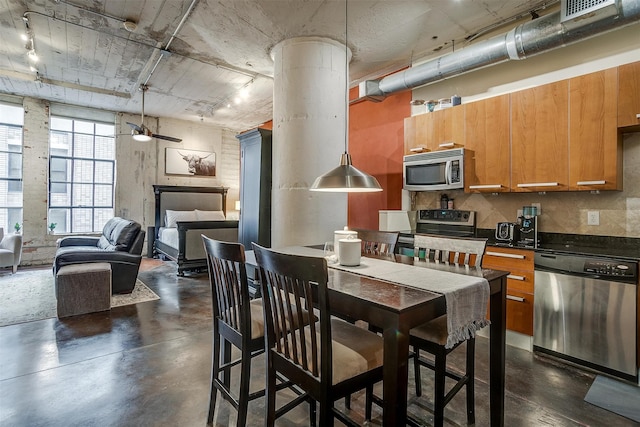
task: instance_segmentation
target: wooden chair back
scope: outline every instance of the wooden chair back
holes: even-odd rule
[[[358,238],[362,239],[362,247],[361,254],[386,255],[392,255],[395,251],[399,236],[399,232],[392,232],[364,229],[352,229],[358,233]]]
[[[212,295],[212,301],[214,328],[226,338],[240,348],[242,348],[242,336],[248,341],[251,337],[251,317],[249,292],[245,262],[244,246],[238,243],[218,241],[202,235],[206,254]]]
[[[419,259],[424,259],[433,261],[453,263],[467,266],[480,267],[485,250],[487,240],[479,238],[468,238],[444,236],[424,234],[414,234],[414,258]]]
[[[252,243],[259,268],[265,317],[268,357],[274,356],[273,361],[286,376],[295,382],[307,383],[311,389],[310,383],[319,382],[322,373],[322,381],[331,384],[331,334],[327,284],[328,280],[327,264],[324,258],[290,255],[275,252]],[[315,307],[319,316],[319,323],[307,322],[308,314]],[[305,334],[305,327],[309,329],[309,333]],[[310,380],[309,375],[315,379]]]

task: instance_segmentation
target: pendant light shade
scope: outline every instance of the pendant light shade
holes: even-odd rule
[[[318,177],[310,188],[310,191],[339,192],[378,192],[383,190],[376,178],[363,172],[352,166],[351,157],[347,150],[348,140],[348,116],[349,94],[349,74],[348,67],[349,57],[347,39],[348,41],[348,1],[345,0],[345,99],[344,110],[345,132],[344,139],[345,151],[341,156],[340,165],[325,174]]]
[[[376,178],[363,172],[352,166],[350,154],[346,152],[341,155],[340,165],[323,175],[317,178],[311,187],[309,191],[342,192],[374,192],[383,191]]]

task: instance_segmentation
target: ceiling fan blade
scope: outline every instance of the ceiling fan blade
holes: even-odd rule
[[[183,139],[168,136],[156,134],[152,134],[153,137],[159,139],[161,139],[173,142],[181,142],[182,140]]]
[[[139,126],[135,124],[128,122],[126,122],[127,124],[137,131],[140,132],[142,131],[142,128]]]

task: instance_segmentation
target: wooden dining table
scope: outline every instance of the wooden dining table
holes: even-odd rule
[[[369,277],[354,272],[329,268],[329,301],[332,312],[354,319],[361,319],[382,329],[384,343],[383,390],[383,426],[403,426],[407,424],[407,393],[409,362],[409,332],[411,328],[440,316],[446,313],[445,297],[441,294]],[[490,340],[489,347],[490,425],[496,427],[502,427],[504,422],[505,363],[506,311],[506,282],[508,272],[424,261],[403,255],[384,257],[388,261],[412,265],[418,268],[436,269],[453,273],[483,277],[490,283]],[[273,250],[302,255],[310,255],[315,253],[307,247],[287,247]],[[253,251],[246,251],[246,262],[249,267],[256,267]],[[315,256],[323,256],[322,250],[316,250]]]

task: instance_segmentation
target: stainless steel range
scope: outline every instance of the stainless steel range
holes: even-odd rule
[[[637,348],[637,313],[638,263],[632,260],[567,254],[535,253],[534,334],[534,350],[543,352],[635,382],[638,378],[636,354]]]
[[[476,233],[476,212],[472,211],[449,209],[428,209],[417,211],[416,229],[416,233],[463,237],[475,237]],[[414,244],[413,234],[407,233],[400,233],[397,248],[398,253],[406,255],[413,256]]]

